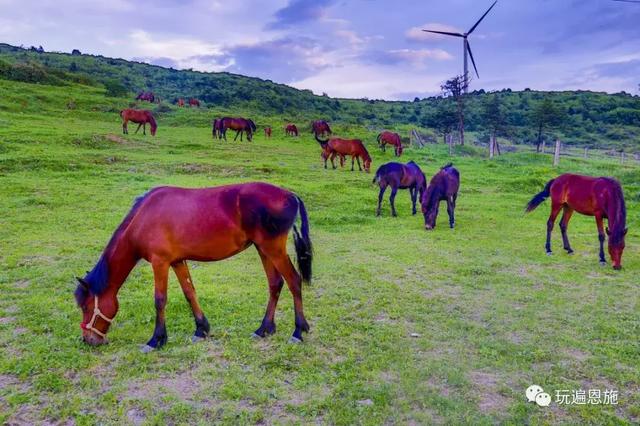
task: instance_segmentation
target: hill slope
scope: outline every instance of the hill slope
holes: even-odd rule
[[[129,96],[140,90],[152,90],[168,103],[173,103],[177,97],[195,97],[211,105],[231,111],[238,109],[282,116],[286,120],[306,120],[319,117],[351,124],[365,124],[377,127],[391,127],[401,124],[426,127],[435,127],[438,106],[450,100],[435,97],[409,102],[397,102],[361,99],[335,99],[264,80],[227,73],[206,73],[187,70],[175,70],[141,63],[90,55],[38,52],[0,43],[0,78],[48,84],[74,84],[79,83],[97,86],[120,87]],[[482,108],[490,96],[499,96],[509,127],[508,136],[518,143],[531,143],[536,139],[531,110],[547,96],[559,109],[567,114],[560,129],[545,134],[547,138],[559,136],[568,144],[604,148],[616,148],[634,151],[640,146],[640,97],[624,93],[610,94],[584,91],[562,92],[543,92],[526,90],[517,93],[508,89],[492,94],[476,91],[469,95],[466,117],[467,129],[473,131],[483,131]]]

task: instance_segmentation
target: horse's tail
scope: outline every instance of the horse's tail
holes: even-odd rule
[[[309,222],[307,212],[304,204],[301,198],[296,197],[298,204],[298,208],[301,221],[300,233],[296,226],[293,226],[294,236],[294,243],[299,271],[302,277],[303,282],[310,284],[312,276],[312,267],[313,253],[312,244],[309,233]]]
[[[124,118],[124,114],[125,110],[121,110],[120,112],[120,116],[123,120]]]
[[[552,180],[548,181],[543,190],[534,196],[529,202],[526,207],[525,212],[531,212],[536,208],[549,197],[551,185],[554,183],[555,179],[550,179]]]
[[[322,140],[318,137],[317,133],[314,133],[314,136],[317,142],[324,148],[328,142],[329,140],[330,139]]]
[[[383,166],[380,166],[377,170],[375,175],[372,181],[372,184],[378,183],[382,174],[382,172]]]
[[[381,139],[382,133],[379,133],[376,138],[379,146],[381,143]]]

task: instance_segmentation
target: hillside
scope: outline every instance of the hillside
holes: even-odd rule
[[[107,88],[114,96],[124,96],[133,99],[133,94],[141,90],[153,90],[165,103],[173,103],[177,97],[195,97],[218,109],[233,112],[239,110],[277,116],[285,120],[307,120],[320,117],[336,122],[393,128],[401,124],[435,129],[439,109],[451,100],[437,97],[405,102],[358,99],[336,99],[264,80],[227,73],[206,73],[187,70],[177,70],[119,59],[81,54],[49,53],[0,44],[0,78],[53,85],[78,84]],[[508,126],[506,136],[516,143],[533,143],[536,138],[531,110],[544,99],[548,97],[565,116],[561,125],[544,134],[547,139],[561,137],[566,144],[603,148],[623,149],[630,152],[638,152],[640,145],[640,97],[623,93],[611,94],[582,91],[565,92],[513,91],[507,89],[495,94],[477,90],[468,96],[466,118],[467,130],[477,132],[480,140],[484,139],[482,114],[483,104],[493,96],[499,96]]]

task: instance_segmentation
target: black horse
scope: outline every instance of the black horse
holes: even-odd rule
[[[455,221],[454,214],[455,206],[460,183],[460,174],[456,168],[450,163],[443,167],[436,175],[434,175],[421,199],[422,209],[425,221],[425,229],[430,230],[435,228],[440,201],[446,201],[450,228],[454,228]]]
[[[416,202],[418,194],[422,197],[426,187],[426,179],[424,174],[418,165],[414,161],[410,161],[406,164],[392,162],[386,163],[379,167],[373,180],[373,184],[377,182],[380,188],[376,215],[380,216],[381,204],[386,187],[391,186],[390,201],[392,216],[397,217],[394,201],[398,189],[409,189],[412,203],[412,214],[416,215]]]

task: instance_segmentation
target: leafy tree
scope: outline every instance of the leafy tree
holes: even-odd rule
[[[440,86],[444,95],[452,97],[454,100],[457,108],[458,126],[460,144],[464,146],[464,129],[465,107],[465,99],[464,92],[469,82],[468,78],[462,75],[458,75],[448,80]]]
[[[565,119],[565,115],[561,109],[547,96],[544,99],[536,104],[531,112],[531,122],[536,129],[537,133],[536,150],[539,153],[542,142],[544,131],[560,127]]]

